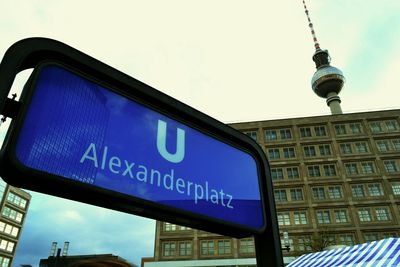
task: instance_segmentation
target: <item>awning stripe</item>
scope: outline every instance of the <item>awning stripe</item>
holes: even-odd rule
[[[303,255],[288,265],[288,267],[324,267],[328,266],[332,267],[336,266],[347,267],[370,267],[400,266],[400,239],[396,238],[391,238],[372,242],[354,246],[307,254]]]

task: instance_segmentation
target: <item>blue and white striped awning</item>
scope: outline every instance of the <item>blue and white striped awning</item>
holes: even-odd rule
[[[390,238],[383,240],[347,247],[329,250],[321,252],[306,254],[292,262],[286,267],[340,267],[361,267],[396,266],[400,266],[400,238]]]

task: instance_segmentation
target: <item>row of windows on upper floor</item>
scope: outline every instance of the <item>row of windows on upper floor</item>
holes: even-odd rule
[[[371,154],[371,149],[368,141],[358,141],[356,142],[343,142],[339,143],[339,151],[342,156],[347,157],[345,156],[366,155]],[[305,145],[301,146],[303,158],[310,158],[329,157],[334,155],[333,150],[331,144],[316,144],[314,145]],[[285,160],[295,159],[298,157],[296,151],[297,150],[295,146],[287,146],[285,147],[275,147],[267,149],[267,156],[269,160],[274,160],[287,159]],[[378,151],[382,153],[389,152],[400,152],[400,139],[396,138],[397,139],[376,140],[375,145]]]
[[[377,121],[369,122],[369,126],[370,130],[373,134],[396,132],[400,131],[399,123],[395,120],[385,120],[383,121]],[[290,140],[294,139],[293,131],[292,128],[286,127],[287,128],[273,129],[268,129],[264,130],[264,140],[268,142],[270,141],[283,140]],[[360,122],[355,123],[351,123],[335,124],[334,127],[335,134],[338,136],[355,135],[360,135],[366,132]],[[299,127],[299,134],[300,138],[325,137],[329,136],[328,135],[327,125],[316,125],[314,126],[309,126]],[[245,131],[245,133],[255,140],[260,141],[257,135],[257,131]]]
[[[343,163],[346,176],[349,177],[354,177],[370,175],[375,175],[381,173],[385,173],[389,175],[395,175],[400,173],[400,159],[395,159],[391,160],[384,160],[381,172],[374,161],[367,161],[347,162]],[[339,176],[336,163],[327,163],[325,164],[309,164],[305,166],[306,170],[305,174],[310,178],[331,178]],[[300,180],[301,173],[299,167],[300,166],[289,166],[285,167],[275,167],[271,168],[271,176],[272,180],[276,182],[281,181],[296,181]]]
[[[314,211],[314,216],[318,225],[323,226],[338,226],[354,224],[355,220],[351,218],[350,211],[348,208],[339,208],[335,209],[318,209]],[[360,207],[356,209],[357,219],[359,224],[382,223],[388,223],[393,222],[393,216],[389,206],[378,206],[376,207]],[[278,225],[281,227],[298,226],[308,226],[310,222],[309,212],[305,210],[300,210],[298,211],[291,211],[277,212]]]
[[[20,208],[26,210],[27,200],[10,191],[7,196],[7,201],[12,204]]]
[[[233,239],[205,239],[199,241],[199,248],[200,256],[206,257],[210,257],[227,256],[233,254]],[[193,240],[169,240],[167,241],[161,241],[162,256],[165,258],[172,257],[185,257],[192,256],[194,252],[193,249]],[[249,254],[254,254],[255,252],[254,242],[252,238],[245,238],[238,241],[239,249],[239,253],[244,255]]]
[[[350,185],[351,195],[353,200],[357,200],[368,199],[385,196],[388,192],[384,188],[381,183],[373,182],[368,183],[359,183]],[[337,201],[345,199],[344,189],[342,185],[326,185],[324,186],[310,186],[310,193],[312,196],[312,200],[317,202],[320,201]],[[306,198],[304,192],[304,187],[291,187],[289,188],[284,188],[274,189],[274,194],[275,202],[278,204],[290,202],[304,202]],[[400,182],[391,182],[390,184],[391,192],[395,197],[400,197]]]

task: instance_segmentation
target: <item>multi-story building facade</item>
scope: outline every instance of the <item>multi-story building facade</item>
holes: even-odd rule
[[[270,165],[278,222],[281,234],[288,232],[290,248],[283,250],[285,262],[305,253],[322,250],[331,245],[351,245],[400,235],[400,110],[381,111],[311,117],[237,123],[230,125],[245,133],[257,141],[266,154]],[[253,238],[235,239],[171,224],[157,221],[154,257],[154,262],[144,264],[147,266],[255,266],[255,252]],[[198,260],[203,262],[199,265]]]
[[[31,198],[30,194],[18,188],[8,185],[0,178],[0,208],[1,212],[0,217],[0,267],[7,267],[11,266],[15,255],[17,245],[20,237]]]

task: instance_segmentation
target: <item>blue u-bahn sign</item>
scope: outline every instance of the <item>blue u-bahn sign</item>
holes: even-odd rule
[[[73,48],[54,40],[42,38],[31,38],[15,43],[6,53],[0,65],[0,113],[13,119],[0,152],[0,176],[10,184],[20,187],[95,205],[235,237],[255,235],[258,266],[281,266],[281,256],[272,187],[268,164],[261,148],[247,136],[129,76]],[[33,73],[25,85],[19,102],[10,100],[7,96],[17,73],[32,67]]]

